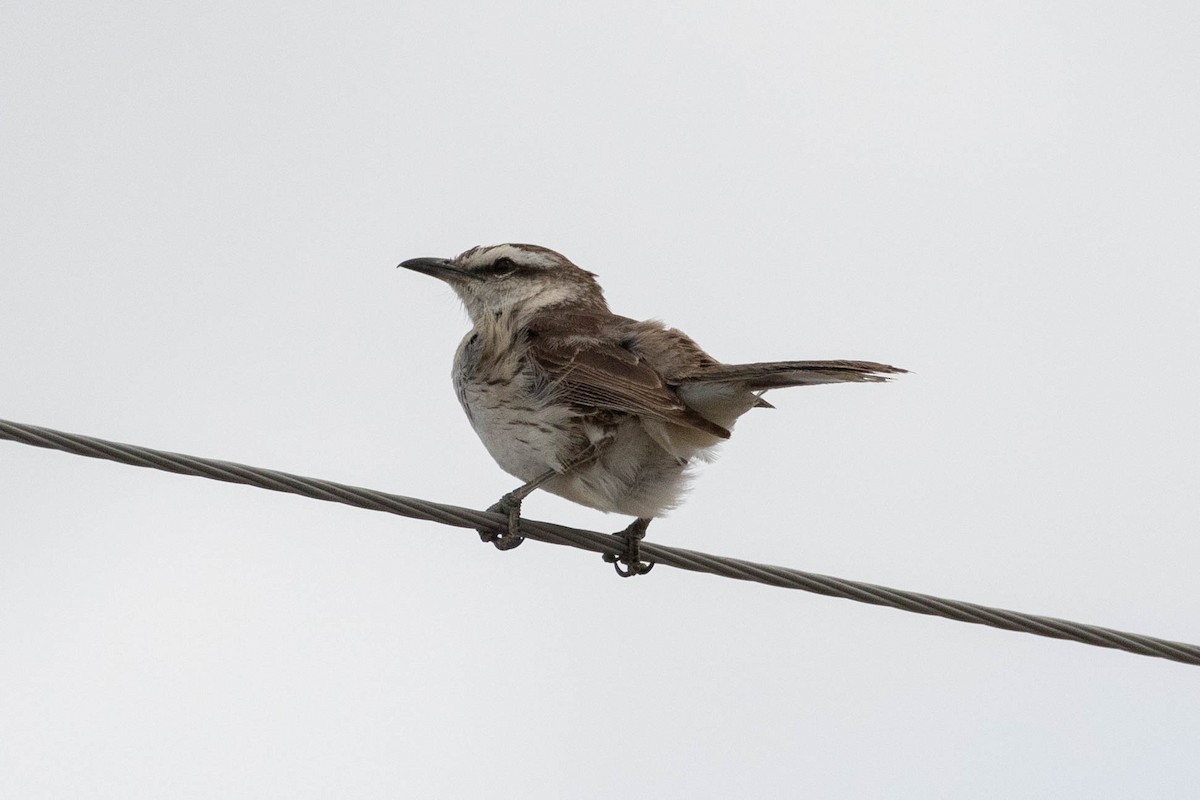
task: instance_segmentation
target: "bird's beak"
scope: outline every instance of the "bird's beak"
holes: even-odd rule
[[[476,279],[476,276],[455,266],[451,260],[440,258],[425,257],[410,259],[400,263],[397,268],[406,268],[447,281]]]

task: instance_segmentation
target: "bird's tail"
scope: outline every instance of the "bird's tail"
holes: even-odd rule
[[[891,376],[907,372],[907,370],[880,363],[860,361],[831,360],[827,361],[797,361],[765,362],[733,365],[717,364],[682,377],[679,383],[692,384],[741,382],[750,390],[763,390],[786,387],[848,382],[882,382],[890,380]]]

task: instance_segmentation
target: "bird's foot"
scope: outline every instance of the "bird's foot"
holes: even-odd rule
[[[650,520],[645,518],[637,518],[626,529],[618,534],[624,538],[626,543],[624,552],[620,554],[603,554],[603,560],[608,563],[612,563],[617,573],[623,577],[629,577],[647,574],[654,566],[654,562],[642,562],[640,555],[640,542],[645,536]]]
[[[499,501],[487,509],[489,512],[507,514],[507,531],[498,531],[493,528],[481,528],[477,529],[482,542],[491,542],[498,550],[509,550],[518,546],[524,541],[524,537],[520,532],[520,514],[523,497],[517,496],[517,492],[510,492],[502,497]]]

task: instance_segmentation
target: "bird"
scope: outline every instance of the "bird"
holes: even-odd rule
[[[635,517],[621,534],[625,552],[605,557],[622,576],[645,574],[654,564],[641,560],[639,544],[651,522],[681,502],[696,463],[713,460],[717,446],[729,438],[737,418],[755,408],[773,408],[761,395],[771,389],[834,383],[883,382],[907,370],[881,363],[849,360],[791,361],[727,364],[714,359],[687,335],[656,320],[639,321],[612,313],[596,276],[550,248],[529,244],[509,243],[474,247],[452,258],[413,257],[397,266],[445,281],[462,302],[473,326],[456,350],[451,373],[457,398],[484,447],[503,470],[525,482],[488,509],[508,516],[506,530],[478,529],[482,539],[505,551],[519,545],[521,501],[538,488],[591,508]]]

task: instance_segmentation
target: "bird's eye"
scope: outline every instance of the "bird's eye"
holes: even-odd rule
[[[490,270],[493,274],[500,275],[504,275],[512,273],[517,268],[515,263],[510,257],[501,257],[492,264]]]

